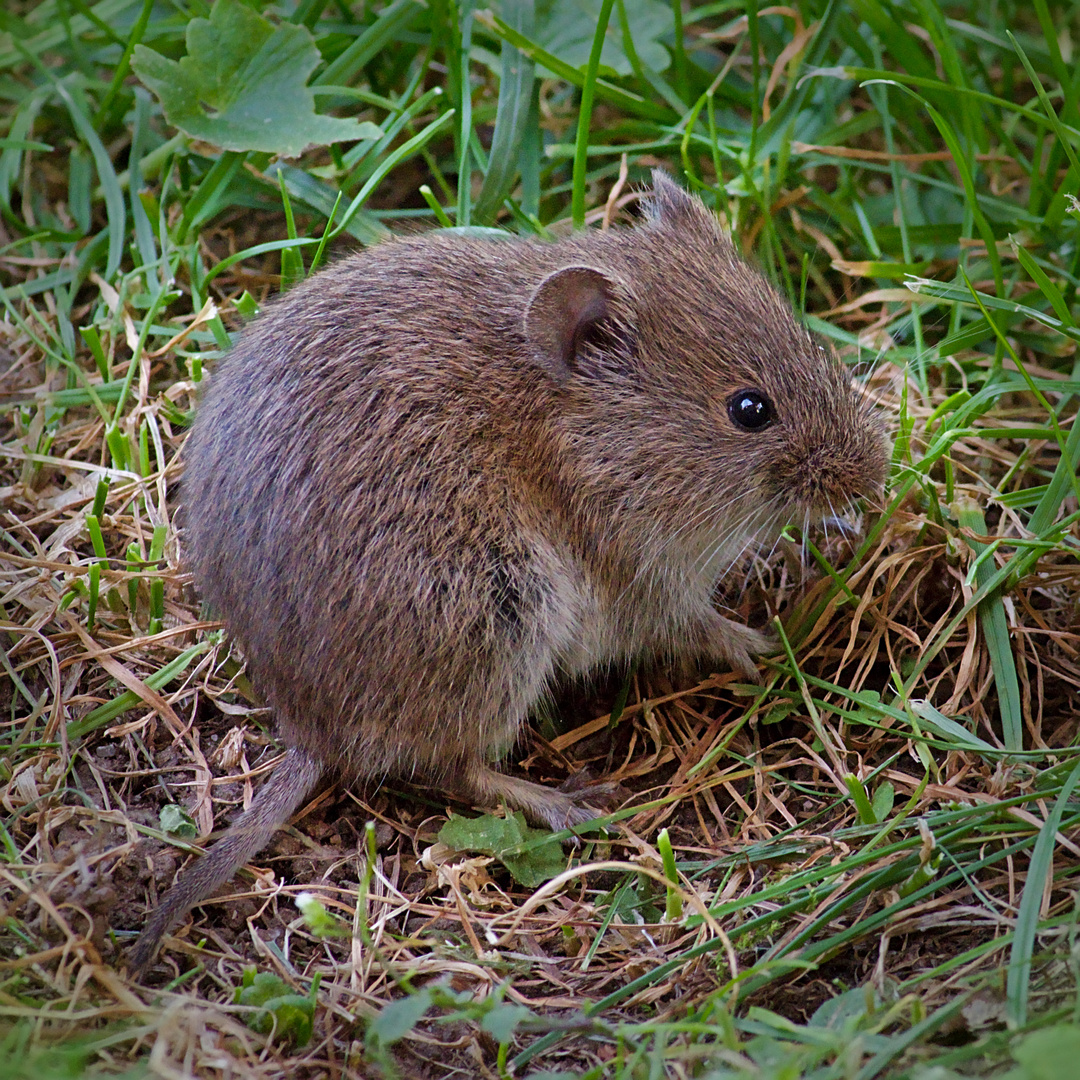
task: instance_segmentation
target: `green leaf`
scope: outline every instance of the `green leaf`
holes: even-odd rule
[[[258,151],[296,158],[306,147],[343,141],[376,139],[382,134],[376,125],[316,114],[313,93],[305,83],[322,58],[308,28],[287,23],[277,26],[237,0],[217,0],[209,19],[195,18],[188,24],[186,33],[187,55],[177,63],[142,45],[135,47],[132,66],[138,76],[160,99],[167,121],[187,134],[229,151]]]
[[[351,938],[352,930],[346,923],[330,914],[315,895],[305,892],[297,896],[295,902],[305,922],[315,937],[323,938]]]
[[[535,11],[536,25],[535,42],[566,63],[582,69],[588,62],[602,0],[538,0]],[[670,5],[653,0],[626,0],[626,13],[634,48],[642,64],[657,72],[663,71],[670,65],[670,55],[659,39],[672,35],[674,28],[674,17]],[[607,74],[630,75],[633,69],[624,49],[622,34],[617,20],[612,20],[608,28],[600,58],[601,69]]]
[[[262,1034],[267,1034],[276,1029],[277,1037],[298,1046],[306,1044],[311,1038],[313,1027],[314,1001],[310,998],[294,993],[281,978],[271,972],[261,972],[253,975],[249,972],[245,972],[242,986],[234,993],[234,1001],[239,1004],[258,1007],[262,1010],[251,1016],[247,1022],[249,1027]]]
[[[90,149],[102,188],[106,209],[109,249],[104,277],[109,278],[116,272],[122,258],[126,223],[126,212],[123,194],[108,151],[95,130],[82,95],[78,92],[70,92],[63,83],[55,82],[56,91],[66,105],[74,127]]]
[[[535,888],[562,872],[567,863],[560,842],[551,838],[551,834],[543,830],[530,828],[519,811],[505,818],[487,815],[476,818],[452,817],[437,834],[440,842],[460,852],[477,852],[494,857],[506,867],[517,882],[526,888]]]
[[[823,1002],[816,1010],[809,1021],[808,1027],[830,1029],[840,1032],[854,1032],[876,1005],[876,995],[872,988],[864,986],[857,986]]]
[[[498,853],[514,848],[521,844],[525,832],[532,831],[525,825],[523,815],[517,812],[505,818],[489,814],[473,818],[458,816],[451,817],[441,829],[438,836],[439,841],[460,852],[478,852],[497,857]]]
[[[1080,1054],[1080,1026],[1061,1024],[1028,1034],[1012,1051],[1014,1058],[1022,1067],[1025,1080],[1054,1080],[1074,1074]]]
[[[314,82],[324,85],[348,81],[378,54],[386,49],[395,47],[395,40],[425,8],[412,0],[396,0],[381,12],[372,25],[362,34],[339,56],[320,73]]]
[[[980,603],[978,610],[979,622],[988,653],[998,695],[1002,729],[1002,739],[1006,749],[1014,752],[1023,750],[1023,716],[1019,683],[1002,591],[995,591]],[[986,534],[987,528],[982,510],[974,501],[967,498],[958,498],[953,506],[960,527],[978,534]],[[987,553],[991,556],[975,564],[976,579],[980,585],[985,585],[997,570],[988,546],[965,536],[964,540],[977,556]]]
[[[395,1043],[411,1031],[423,1018],[431,1006],[431,990],[425,987],[416,993],[391,1002],[383,1008],[370,1024],[367,1031],[368,1037],[385,1046]]]
[[[279,976],[269,972],[256,972],[248,969],[243,976],[243,985],[234,993],[234,1002],[251,1006],[263,1006],[272,999],[291,992],[287,984],[283,982]]]
[[[538,44],[520,34],[490,11],[481,10],[476,13],[476,20],[502,41],[507,41],[559,78],[574,86],[581,87],[585,81],[582,71],[570,64],[566,63]],[[630,92],[601,78],[596,80],[595,89],[596,96],[635,115],[665,122],[673,122],[676,118],[669,108],[661,107],[635,93]]]
[[[885,781],[876,790],[873,797],[873,810],[876,823],[883,822],[891,812],[895,801],[895,789],[891,783]]]
[[[141,700],[133,691],[127,690],[111,701],[98,706],[80,720],[69,723],[67,727],[67,738],[72,739],[81,738],[110,722],[125,711],[136,706]],[[194,658],[208,651],[215,643],[208,639],[191,647],[156,672],[146,677],[143,681],[152,689],[160,689],[183,672]]]
[[[480,1028],[490,1034],[498,1043],[508,1043],[513,1037],[520,1023],[534,1015],[528,1007],[503,1003],[498,1003],[484,1017]]]
[[[159,815],[160,828],[166,833],[185,839],[191,839],[197,837],[198,829],[192,817],[181,807],[175,804],[168,804],[161,808]]]
[[[682,918],[683,911],[682,898],[678,888],[678,870],[668,830],[664,828],[659,832],[657,840],[657,847],[661,855],[665,876],[668,882],[665,915],[665,922],[676,922]]]

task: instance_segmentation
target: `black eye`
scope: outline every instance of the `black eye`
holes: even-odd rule
[[[745,389],[739,391],[728,400],[728,414],[733,423],[738,427],[748,431],[761,431],[776,419],[774,408],[769,398],[759,390]]]

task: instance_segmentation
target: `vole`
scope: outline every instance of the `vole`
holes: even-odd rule
[[[555,679],[643,656],[710,659],[750,675],[768,639],[714,609],[713,588],[746,548],[789,522],[816,522],[882,490],[887,458],[883,423],[855,391],[843,366],[804,330],[772,287],[744,263],[705,204],[656,171],[643,224],[623,230],[579,232],[557,242],[484,240],[440,232],[386,241],[315,274],[254,323],[209,382],[184,452],[187,544],[197,586],[244,652],[252,681],[275,713],[288,755],[223,838],[182,877],[154,911],[128,959],[135,971],[146,968],[166,930],[252,858],[327,774],[346,782],[401,777],[441,786],[478,805],[508,804],[554,830],[579,825],[598,813],[568,794],[495,771],[490,757],[514,742],[527,715]]]

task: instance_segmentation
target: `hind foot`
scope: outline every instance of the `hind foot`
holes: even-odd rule
[[[491,805],[503,801],[513,808],[522,811],[530,823],[548,828],[555,832],[579,827],[601,816],[603,811],[592,804],[591,798],[601,802],[611,785],[592,784],[573,794],[500,773],[485,764],[474,764],[457,778],[452,790],[482,805]]]

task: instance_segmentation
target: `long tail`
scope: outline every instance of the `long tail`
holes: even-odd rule
[[[232,824],[223,837],[178,880],[151,915],[142,933],[128,954],[129,969],[135,977],[140,977],[155,956],[162,937],[192,907],[208,897],[232,877],[238,869],[266,845],[273,834],[295,811],[321,778],[325,770],[321,765],[294,747],[258,792],[250,807]]]

